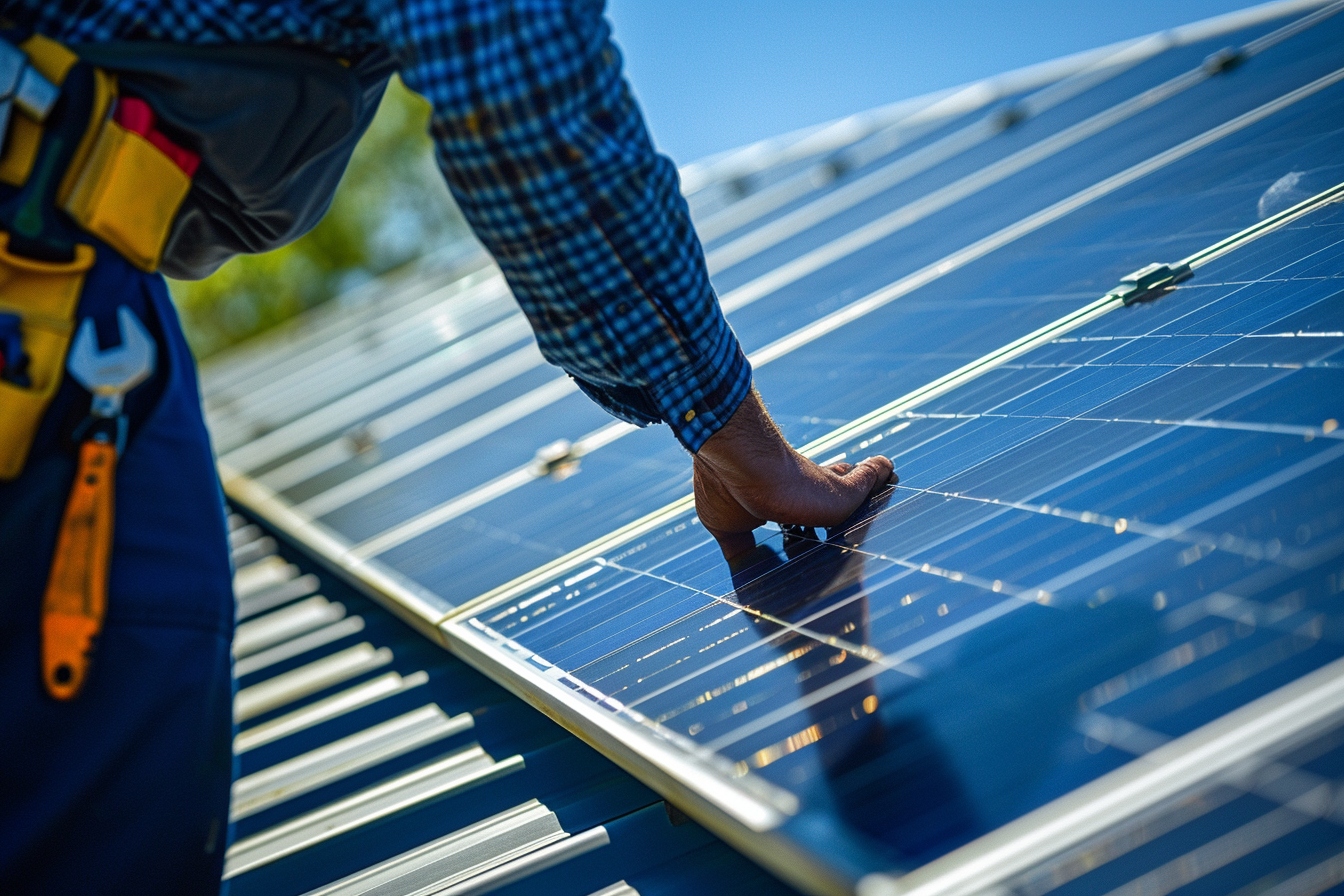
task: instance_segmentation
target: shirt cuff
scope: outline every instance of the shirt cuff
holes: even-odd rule
[[[658,381],[651,387],[650,392],[663,420],[667,421],[677,439],[692,453],[697,452],[707,439],[723,427],[749,394],[752,386],[752,370],[736,339],[725,325],[730,337],[717,351],[702,357],[697,362],[673,375]]]
[[[692,453],[697,452],[707,439],[724,425],[749,394],[752,384],[752,368],[733,337],[721,355],[711,356],[680,370],[647,389],[600,385],[570,374],[581,390],[614,416],[639,426],[667,421],[678,440]]]

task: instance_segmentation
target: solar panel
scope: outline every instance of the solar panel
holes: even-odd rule
[[[737,845],[801,885],[819,891],[958,893],[1004,886],[1026,892],[1167,892],[1190,883],[1333,881],[1343,846],[1331,800],[1344,700],[1335,596],[1344,585],[1343,448],[1336,383],[1344,341],[1339,193],[1344,92],[1341,4],[1294,3],[1123,45],[970,99],[964,90],[875,118],[820,153],[786,152],[748,178],[732,166],[698,207],[715,284],[784,431],[820,461],[881,451],[894,457],[902,481],[835,532],[769,530],[755,554],[729,569],[692,515],[687,458],[664,433],[611,422],[541,361],[496,272],[479,266],[452,282],[417,278],[380,313],[288,345],[278,374],[247,358],[206,380],[229,493],[304,539],[481,668],[554,714]],[[1169,263],[1119,288],[1107,290],[1148,262]]]
[[[467,651],[502,654],[553,688],[565,688],[732,779],[763,778],[768,804],[792,815],[797,849],[869,871],[919,867],[1118,768],[1156,745],[1176,741],[1323,666],[1331,687],[1343,684],[1336,603],[1344,542],[1344,442],[1337,427],[1338,393],[1324,386],[1344,359],[1343,211],[1332,205],[1207,265],[1195,281],[1150,305],[1122,309],[1052,338],[926,402],[893,409],[844,434],[837,457],[881,447],[895,459],[904,481],[832,537],[781,532],[730,571],[688,509],[446,627],[449,643]],[[1315,719],[1281,722],[1274,741],[1285,752],[1315,730]],[[1344,722],[1344,705],[1336,701],[1330,721]]]

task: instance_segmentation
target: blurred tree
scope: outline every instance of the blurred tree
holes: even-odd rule
[[[194,352],[201,358],[264,330],[371,278],[387,272],[449,242],[472,239],[470,231],[452,199],[434,161],[428,132],[429,104],[394,78],[368,131],[357,146],[328,213],[316,228],[290,245],[266,254],[236,257],[202,281],[170,281],[170,287]]]

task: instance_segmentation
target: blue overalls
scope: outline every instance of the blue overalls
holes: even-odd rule
[[[154,374],[127,395],[128,435],[116,470],[114,528],[105,619],[82,691],[72,701],[58,702],[44,692],[39,659],[41,603],[57,532],[75,469],[74,430],[89,410],[90,395],[67,375],[40,423],[28,460],[17,479],[0,483],[0,892],[9,896],[59,896],[66,893],[202,894],[218,892],[227,841],[232,728],[230,647],[234,615],[224,507],[203,418],[193,363],[161,275],[142,272],[93,236],[80,240],[95,247],[96,259],[84,280],[75,320],[94,319],[104,348],[117,341],[117,307],[131,309],[157,343]]]

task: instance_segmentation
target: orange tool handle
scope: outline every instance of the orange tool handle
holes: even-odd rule
[[[107,582],[113,523],[113,497],[116,447],[108,441],[88,440],[80,445],[78,468],[62,520],[42,608],[42,666],[46,690],[55,700],[70,700],[78,694],[87,674],[93,642],[101,630],[106,608]]]

